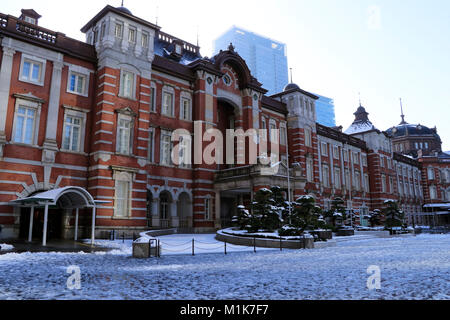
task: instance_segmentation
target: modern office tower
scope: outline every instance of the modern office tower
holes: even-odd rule
[[[266,95],[271,95],[282,92],[284,87],[289,83],[288,74],[288,66],[287,62],[286,45],[282,43],[241,28],[234,26],[215,40],[213,45],[214,51],[214,55],[220,52],[220,50],[226,50],[231,42],[238,53],[247,63],[253,76],[259,80],[265,89],[270,90]]]
[[[323,125],[330,127],[335,127],[336,125],[335,112],[334,100],[317,94],[314,94],[320,98],[316,102],[317,122]]]

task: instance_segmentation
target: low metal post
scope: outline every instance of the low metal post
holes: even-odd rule
[[[195,256],[195,248],[194,250],[195,243],[195,239],[192,239],[192,256]]]
[[[253,240],[255,241],[253,241],[254,247],[254,253],[256,253],[256,238],[255,236]]]
[[[227,243],[225,240],[224,245],[225,255],[227,255]]]
[[[282,251],[282,237],[280,237],[280,251]]]
[[[123,231],[122,238],[124,244],[125,239],[125,235]]]

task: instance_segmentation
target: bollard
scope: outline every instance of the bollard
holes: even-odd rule
[[[192,256],[195,256],[195,252],[194,248],[195,244],[195,240],[193,238],[192,240]]]
[[[255,236],[253,240],[255,241],[253,241],[254,247],[254,253],[256,253],[256,238]]]
[[[280,235],[280,251],[282,251],[282,238]]]
[[[227,243],[225,240],[224,245],[225,255],[227,255]]]
[[[125,235],[123,231],[122,238],[124,244],[125,241]]]

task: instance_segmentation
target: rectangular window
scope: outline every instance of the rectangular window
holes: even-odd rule
[[[68,91],[74,93],[84,95],[86,94],[86,79],[87,79],[86,75],[78,74],[80,73],[70,72],[69,74],[69,78]]]
[[[123,117],[122,119],[119,114],[118,125],[118,135],[117,152],[121,154],[127,155],[131,154],[132,147],[131,144],[131,133],[132,123],[131,119]]]
[[[286,145],[287,143],[287,138],[286,127],[284,126],[280,126],[280,144],[282,145]]]
[[[151,89],[151,110],[152,112],[156,112],[156,90],[153,86]]]
[[[360,189],[361,191],[361,176],[359,172],[355,172],[355,179],[354,183],[355,189],[359,191]]]
[[[132,184],[128,181],[116,181],[115,196],[116,205],[115,216],[123,217],[127,217],[129,214],[130,192],[130,184]]]
[[[171,165],[172,163],[171,155],[172,151],[172,148],[171,133],[167,131],[162,131],[161,134],[161,143],[160,152],[161,156],[160,163],[162,165]]]
[[[172,117],[174,116],[173,100],[173,94],[168,92],[163,92],[163,103],[162,114]]]
[[[314,169],[313,163],[313,159],[309,158],[308,157],[306,161],[307,181],[310,182],[314,182],[313,167]]]
[[[32,24],[34,24],[35,26],[36,22],[35,18],[32,18],[28,16],[27,17],[26,15],[24,20],[29,23]]]
[[[339,159],[339,147],[337,146],[333,146],[333,153],[334,159]]]
[[[430,199],[435,200],[437,198],[436,187],[434,186],[430,186],[429,191],[430,189]]]
[[[137,30],[129,28],[131,29],[129,29],[128,38],[129,42],[134,43],[136,42],[136,31]]]
[[[210,198],[206,198],[205,201],[205,220],[210,220],[211,218],[211,200]]]
[[[382,192],[385,193],[387,192],[386,180],[386,176],[384,175],[382,175]]]
[[[123,25],[118,23],[115,26],[115,36],[118,38],[122,38],[123,36]]]
[[[338,168],[334,168],[334,184],[336,189],[341,189],[341,170]]]
[[[141,44],[143,48],[147,48],[149,43],[148,38],[149,40],[149,38],[148,34],[144,33],[142,35]]]
[[[367,166],[367,156],[366,155],[362,155],[362,164],[363,166]]]
[[[148,155],[148,161],[153,163],[154,161],[154,130],[152,127],[149,132],[149,138]]]
[[[359,165],[359,154],[355,152],[353,154],[353,163],[357,165]]]
[[[43,65],[41,62],[33,61],[28,59],[24,59],[22,68],[21,79],[22,80],[33,82],[42,82],[42,73]]]
[[[126,71],[122,71],[121,78],[121,96],[127,98],[133,99],[134,97],[134,74],[130,72]]]
[[[270,141],[277,143],[278,143],[278,135],[276,130],[277,128],[276,123],[270,122],[269,126],[270,132],[269,131],[270,137]]]
[[[104,38],[106,31],[106,23],[102,23],[100,36],[102,40]]]
[[[181,108],[181,119],[186,120],[190,120],[192,119],[191,114],[191,102],[189,99],[183,98],[182,97]]]
[[[350,173],[348,169],[346,169],[345,172],[345,183],[348,189],[350,189],[351,188]]]
[[[312,143],[311,130],[310,130],[306,128],[304,129],[305,137],[305,145],[308,147],[312,147]]]
[[[348,152],[349,151],[345,150],[343,152],[344,157],[344,161],[348,161]]]
[[[36,113],[36,109],[23,106],[19,106],[16,113],[15,120],[15,125],[14,142],[22,143],[27,144],[33,144],[34,140],[34,136]]]
[[[428,173],[428,180],[434,180],[434,170],[431,166],[430,169],[429,167],[427,171]]]
[[[328,166],[322,166],[322,179],[323,184],[325,187],[329,187],[330,186],[329,179],[329,170]]]
[[[384,163],[384,159],[381,155],[380,158],[380,167],[383,168],[385,167]]]
[[[328,154],[328,150],[327,143],[321,143],[321,152],[323,156],[327,156]]]
[[[65,150],[74,151],[80,151],[80,145],[82,125],[83,119],[79,117],[71,116],[66,116],[66,119],[64,125],[63,146],[61,147]]]
[[[369,192],[370,191],[369,180],[369,176],[366,174],[364,174],[364,188],[365,192]]]

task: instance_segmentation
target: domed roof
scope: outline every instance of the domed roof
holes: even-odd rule
[[[419,124],[410,124],[406,123],[391,128],[387,130],[387,132],[390,136],[394,138],[406,136],[420,136],[431,135],[436,137],[440,139],[440,138],[435,129],[431,129],[423,125]]]
[[[285,92],[291,90],[300,90],[300,88],[297,84],[293,83],[289,83],[291,84],[286,85],[283,91]]]
[[[117,9],[127,14],[132,15],[133,15],[130,10],[125,7],[121,6],[122,7],[117,7]]]

